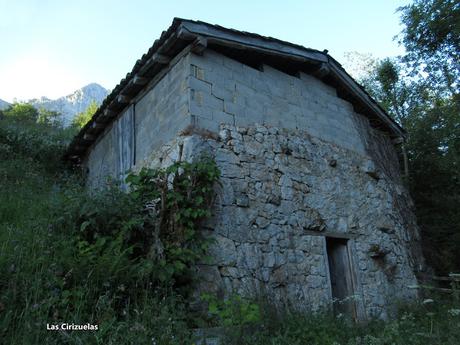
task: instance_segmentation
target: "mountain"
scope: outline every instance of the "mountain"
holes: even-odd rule
[[[26,102],[31,104],[38,109],[42,108],[62,114],[62,122],[64,126],[70,125],[75,115],[87,109],[90,104],[94,99],[99,106],[108,94],[109,90],[96,83],[91,83],[77,90],[71,94],[54,100],[44,97],[37,99],[33,99],[26,101]]]
[[[1,99],[0,100],[0,110],[3,110],[9,107],[10,105],[11,104]]]

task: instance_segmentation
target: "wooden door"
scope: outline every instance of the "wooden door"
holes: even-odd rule
[[[331,286],[334,312],[337,314],[341,313],[349,315],[356,320],[356,307],[353,298],[354,292],[352,275],[351,264],[348,251],[347,239],[327,237],[326,242],[328,260]]]

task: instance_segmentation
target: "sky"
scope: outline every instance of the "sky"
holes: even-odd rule
[[[193,1],[163,0],[111,0],[0,0],[0,98],[9,102],[45,96],[52,99],[69,94],[82,86],[95,82],[111,90],[132,68],[134,64],[171,24],[174,17],[192,19],[273,37],[319,50],[328,49],[330,54],[340,62],[344,63],[344,53],[354,51],[371,54],[378,58],[403,54],[404,50],[392,38],[402,30],[396,8],[408,4],[409,0],[281,0],[233,0],[229,1],[207,0]]]

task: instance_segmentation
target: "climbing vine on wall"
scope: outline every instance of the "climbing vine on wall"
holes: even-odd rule
[[[140,254],[153,259],[155,270],[155,278],[161,282],[173,282],[177,285],[187,284],[191,277],[190,268],[200,260],[204,259],[209,243],[209,239],[204,238],[199,230],[199,224],[205,219],[211,216],[210,207],[213,201],[213,187],[220,174],[215,162],[208,157],[203,157],[194,163],[184,162],[178,162],[165,169],[157,170],[144,168],[137,174],[130,174],[127,178],[132,190],[131,195],[142,208],[144,233],[143,234],[144,244]]]
[[[73,269],[72,274],[67,277],[63,289],[68,289],[85,283],[97,284],[100,288],[96,295],[109,296],[112,301],[117,301],[114,308],[121,311],[127,303],[131,303],[146,291],[154,289],[175,289],[184,297],[187,293],[193,278],[193,267],[197,262],[206,260],[206,252],[211,240],[203,236],[199,228],[202,221],[211,215],[210,211],[214,196],[213,187],[221,174],[213,160],[208,157],[203,157],[193,162],[177,162],[165,169],[143,169],[138,173],[130,173],[126,180],[130,187],[127,194],[114,187],[99,191],[83,198],[80,193],[71,194],[61,219],[64,224],[55,224],[59,229],[75,229],[75,243],[74,247],[77,252],[78,267],[91,267],[90,273]]]

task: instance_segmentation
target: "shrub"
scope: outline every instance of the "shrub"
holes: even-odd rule
[[[38,110],[31,105],[26,103],[14,103],[7,109],[3,111],[5,117],[24,122],[35,122],[38,120],[39,114]]]
[[[90,194],[84,190],[82,178],[62,165],[61,156],[73,132],[55,126],[5,116],[0,122],[0,250],[0,337],[2,343],[21,344],[76,344],[125,343],[152,344],[153,339],[159,344],[184,344],[190,335],[186,323],[186,303],[180,293],[185,294],[187,284],[191,279],[190,268],[197,259],[203,257],[207,244],[198,231],[198,223],[209,214],[213,183],[218,177],[218,171],[211,159],[205,159],[192,163],[180,162],[165,170],[144,169],[139,175],[130,175],[131,193],[123,193],[115,186]],[[52,332],[46,330],[48,324],[58,324],[62,322],[81,324],[91,323],[100,325],[97,332]]]

